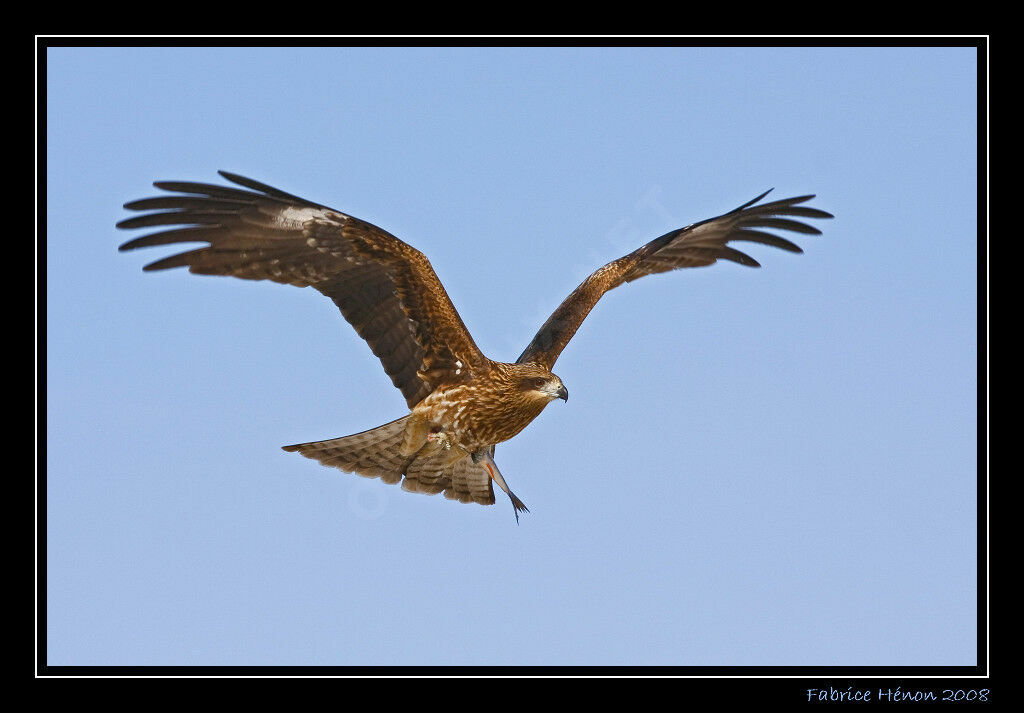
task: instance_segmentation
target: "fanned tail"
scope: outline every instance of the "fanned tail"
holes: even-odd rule
[[[366,477],[379,478],[390,484],[402,483],[403,490],[428,494],[443,493],[446,498],[466,503],[471,502],[487,505],[495,503],[490,476],[472,461],[469,455],[453,460],[448,450],[424,448],[410,456],[401,453],[408,416],[399,419],[367,431],[338,438],[284,446],[283,451],[297,452],[324,465]]]
[[[284,451],[297,452],[324,465],[359,474],[365,477],[381,478],[386,483],[398,483],[415,457],[402,455],[401,448],[404,437],[406,421],[409,415],[368,431],[333,439],[283,446]]]

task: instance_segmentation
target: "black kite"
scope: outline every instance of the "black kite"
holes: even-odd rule
[[[515,364],[492,361],[479,350],[424,254],[373,224],[223,170],[222,177],[249,190],[192,182],[157,182],[153,185],[173,194],[125,203],[125,209],[155,211],[119,222],[118,228],[179,226],[130,240],[120,250],[176,243],[203,242],[209,245],[147,264],[147,271],[187,266],[191,272],[310,286],[331,298],[378,358],[407,403],[411,413],[395,421],[356,435],[283,447],[327,465],[397,484],[410,491],[443,494],[461,502],[494,503],[492,480],[510,497],[516,514],[527,509],[508,487],[493,460],[494,446],[515,436],[555,398],[568,399],[567,389],[550,369],[601,295],[618,286],[649,274],[714,264],[719,258],[758,268],[756,260],[726,244],[735,241],[749,241],[799,253],[800,247],[761,228],[820,235],[820,230],[791,218],[832,218],[828,212],[800,205],[814,196],[808,195],[756,205],[768,192],[723,215],[673,230],[592,273],[551,315]]]

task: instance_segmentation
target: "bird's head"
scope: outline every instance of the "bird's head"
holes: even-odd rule
[[[521,393],[529,398],[542,400],[546,403],[556,399],[568,400],[568,392],[560,378],[541,366],[530,364],[517,365],[516,386]]]

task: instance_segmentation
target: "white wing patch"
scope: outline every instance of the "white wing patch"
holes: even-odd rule
[[[288,206],[280,210],[275,218],[276,222],[286,227],[299,227],[310,220],[317,218],[324,219],[328,217],[329,213],[327,210],[320,208]],[[334,216],[341,216],[344,221],[348,217],[333,211],[329,212]]]

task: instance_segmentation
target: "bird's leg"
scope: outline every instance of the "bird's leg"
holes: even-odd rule
[[[508,487],[495,462],[488,452],[484,450],[480,450],[471,454],[472,460],[486,470],[492,479],[509,497],[512,503],[517,524],[519,523],[519,511],[530,512],[525,505]]]

